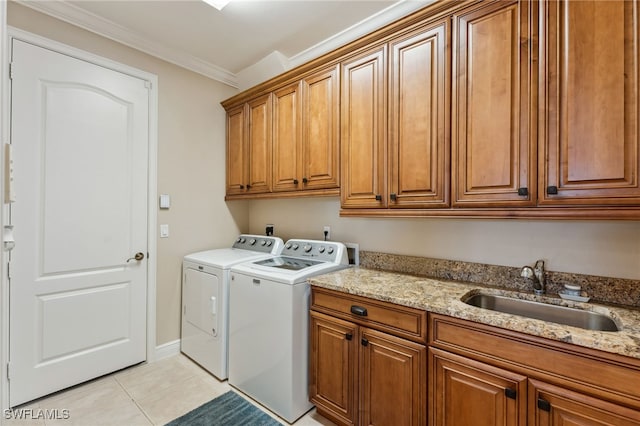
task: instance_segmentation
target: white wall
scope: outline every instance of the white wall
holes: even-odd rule
[[[331,226],[332,240],[359,243],[361,250],[439,258],[517,267],[534,263],[536,259],[546,259],[548,270],[621,278],[640,279],[640,221],[584,221],[458,219],[339,218],[339,201],[337,197],[324,198],[310,198],[263,200],[250,201],[250,229],[252,233],[264,233],[264,224],[269,223],[275,224],[275,234],[285,239],[296,237],[323,239],[323,225]]]

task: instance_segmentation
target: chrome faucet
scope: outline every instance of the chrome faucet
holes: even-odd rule
[[[529,266],[524,266],[521,270],[521,276],[525,278],[533,280],[534,293],[537,295],[541,295],[545,293],[546,283],[544,269],[544,260],[537,260],[533,269]]]

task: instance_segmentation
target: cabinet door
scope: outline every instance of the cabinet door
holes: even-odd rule
[[[360,425],[424,425],[426,421],[427,394],[426,389],[426,350],[425,346],[370,329],[361,328],[360,341],[360,404],[361,414]]]
[[[449,207],[449,85],[450,63],[449,43],[450,33],[448,19],[390,43],[391,80],[389,107],[390,136],[389,163],[390,177],[389,206],[415,208]]]
[[[301,147],[301,121],[300,98],[300,84],[297,83],[273,92],[273,191],[289,191],[298,189],[301,185],[301,162],[302,158]]]
[[[430,395],[429,409],[432,426],[527,426],[526,377],[443,351],[431,347],[429,351]]]
[[[635,426],[640,425],[640,412],[635,410],[551,385],[530,378],[529,385],[529,404],[530,410],[529,421],[532,426],[594,426],[598,425]]]
[[[532,45],[536,2],[522,1],[500,1],[454,16],[455,40],[453,62],[454,74],[452,101],[452,190],[454,207],[530,206],[535,205],[536,183],[536,156],[535,110],[532,103],[534,74]]]
[[[339,80],[338,65],[313,74],[302,81],[303,105],[304,110],[303,117],[302,172],[302,184],[304,189],[326,189],[339,187]]]
[[[227,112],[226,130],[227,134],[226,167],[226,194],[228,195],[244,193],[248,179],[248,154],[245,141],[246,129],[246,110],[244,104],[228,111]]]
[[[553,1],[541,2],[541,70],[546,70],[546,86],[541,87],[541,126],[539,132],[541,140],[540,159],[541,178],[539,193],[540,204],[623,204],[636,204],[640,202],[640,143],[638,130],[639,110],[638,88],[639,74],[639,18],[637,1],[614,0],[610,1]]]
[[[387,206],[386,185],[386,57],[387,49],[385,44],[342,63],[341,122],[341,202],[342,208],[378,208]]]
[[[247,142],[248,148],[248,179],[246,187],[249,193],[254,193],[269,192],[271,187],[271,150],[272,136],[271,95],[265,95],[248,103],[248,138]]]
[[[317,407],[318,412],[340,424],[351,425],[357,424],[357,404],[358,390],[356,381],[357,377],[357,326],[352,323],[333,318],[311,310],[310,349],[310,364],[309,391],[310,399]]]

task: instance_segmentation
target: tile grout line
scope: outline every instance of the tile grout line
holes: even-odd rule
[[[147,413],[138,402],[129,392],[126,388],[118,379],[116,375],[113,376],[113,377],[115,381],[120,387],[134,403],[139,410],[143,415],[149,422],[150,425],[156,425],[152,420]]]

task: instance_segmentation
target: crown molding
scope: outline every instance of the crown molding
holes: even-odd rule
[[[383,27],[403,17],[436,1],[437,0],[401,0],[369,17],[334,35],[311,47],[289,58],[289,66],[295,67],[321,56],[329,52]]]
[[[167,47],[159,43],[150,40],[131,30],[111,21],[86,11],[63,0],[57,1],[34,1],[12,0],[19,4],[97,34],[153,56],[213,79],[238,89],[238,80],[236,75],[218,66],[191,55]]]

